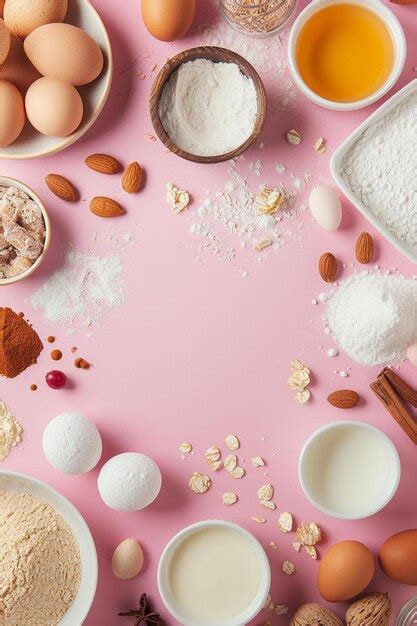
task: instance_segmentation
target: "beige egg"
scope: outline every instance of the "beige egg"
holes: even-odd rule
[[[15,141],[22,131],[25,124],[25,113],[23,97],[17,88],[13,84],[8,81],[0,80],[0,147],[4,147],[9,145]]]
[[[21,38],[25,38],[34,30],[43,25],[58,22],[62,22],[65,18],[68,6],[68,0],[5,0],[4,7],[4,18],[6,23],[10,30]]]
[[[27,92],[25,101],[27,117],[33,126],[41,133],[49,136],[64,137],[73,133],[80,125],[83,115],[83,103],[78,91],[71,85],[52,78],[42,77],[30,86]]]
[[[2,64],[8,56],[10,48],[10,44],[11,38],[10,33],[4,21],[0,17],[0,64]]]
[[[117,546],[113,554],[112,561],[112,570],[114,575],[119,579],[126,580],[133,578],[141,571],[144,563],[144,557],[142,549],[139,543],[133,539],[126,539]]]
[[[91,36],[79,28],[69,24],[50,24],[41,27],[32,33],[25,39],[24,46],[27,55],[33,64],[43,76],[46,76],[67,82],[77,86],[89,83],[96,79],[102,71],[104,62],[102,50]]]
[[[24,51],[22,39],[13,34],[11,36],[10,51],[4,63],[0,67],[0,79],[8,80],[11,82],[22,91],[26,91],[27,88],[41,76],[28,59]]]

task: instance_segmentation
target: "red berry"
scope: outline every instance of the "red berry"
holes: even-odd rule
[[[54,370],[47,373],[45,378],[47,383],[50,388],[57,390],[62,388],[66,386],[67,378],[66,376],[62,371]]]

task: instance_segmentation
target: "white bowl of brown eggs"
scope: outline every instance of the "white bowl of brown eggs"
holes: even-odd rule
[[[111,45],[103,22],[88,0],[0,0],[0,96],[0,158],[19,159],[40,157],[60,151],[77,141],[92,125],[102,111],[110,90],[113,69]]]

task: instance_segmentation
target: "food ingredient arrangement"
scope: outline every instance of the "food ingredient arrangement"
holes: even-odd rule
[[[253,624],[257,626],[411,626],[417,618],[417,519],[413,497],[415,479],[417,330],[415,137],[417,125],[417,4],[411,0],[385,1],[209,0],[147,0],[122,8],[85,0],[6,0],[0,3],[0,144],[3,168],[0,174],[0,374],[3,379],[0,412],[0,626],[62,626],[108,624]]]

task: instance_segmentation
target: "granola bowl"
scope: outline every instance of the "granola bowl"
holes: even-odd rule
[[[49,249],[51,238],[51,226],[49,216],[45,206],[39,196],[32,189],[22,182],[15,179],[0,175],[0,191],[2,187],[13,187],[25,193],[29,198],[39,208],[44,228],[44,237],[42,243],[42,249],[40,253],[30,266],[13,276],[7,276],[3,271],[0,279],[0,286],[10,285],[21,281],[33,274],[43,261]],[[3,226],[0,233],[3,237]],[[2,251],[0,249],[0,257]],[[5,263],[2,260],[0,263]],[[0,205],[1,207],[1,198]]]

